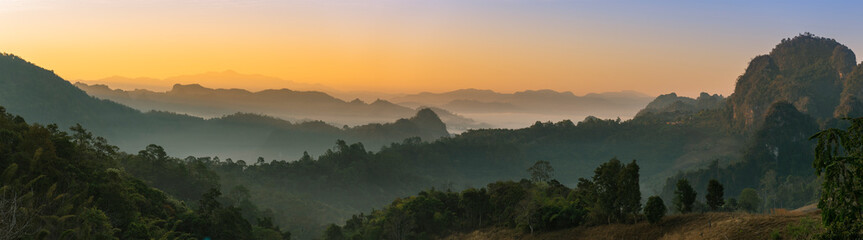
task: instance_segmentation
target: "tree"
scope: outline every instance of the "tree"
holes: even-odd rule
[[[719,183],[716,179],[711,179],[708,185],[706,198],[707,204],[712,212],[717,210],[724,205],[724,199],[723,197],[724,193],[724,189],[723,185]]]
[[[655,223],[661,220],[661,218],[665,216],[667,209],[665,205],[663,200],[658,196],[649,197],[644,209],[644,213],[647,218],[648,222]]]
[[[751,188],[746,188],[742,190],[742,191],[739,197],[738,204],[739,208],[748,212],[753,212],[757,211],[759,206],[761,205],[762,201],[758,194],[756,190]]]
[[[24,203],[21,196],[15,192],[10,191],[8,187],[4,186],[4,188],[0,188],[0,240],[6,240],[19,239],[31,233],[30,225],[34,223],[36,215],[27,211],[22,211]],[[17,168],[17,165],[13,163],[9,168]]]
[[[483,220],[485,215],[488,215],[491,206],[489,200],[489,196],[485,188],[480,189],[478,190],[474,188],[470,188],[463,191],[462,190],[459,206],[464,209],[467,216],[471,222],[475,222],[475,226],[479,227],[483,227]]]
[[[724,210],[727,211],[734,211],[738,209],[738,203],[736,199],[734,198],[729,198],[724,202],[726,202],[723,207]]]
[[[344,240],[345,236],[343,235],[342,230],[339,226],[334,224],[330,224],[326,229],[324,235],[324,240]]]
[[[545,182],[551,179],[553,175],[554,169],[548,161],[537,161],[534,165],[527,169],[531,176],[531,180],[534,182]]]
[[[640,168],[634,159],[632,162],[626,165],[621,174],[620,180],[621,182],[621,191],[619,195],[621,203],[621,215],[634,215],[632,216],[637,222],[637,218],[635,215],[641,211],[641,196],[639,180],[639,172]]]
[[[625,221],[627,215],[639,213],[641,209],[640,199],[640,190],[638,182],[639,174],[638,175],[639,168],[634,160],[625,166],[617,159],[613,158],[607,162],[600,165],[594,172],[593,182],[595,185],[597,209],[595,208],[593,214],[598,217],[604,217],[608,223]]]
[[[813,164],[817,175],[823,177],[822,194],[818,206],[822,211],[822,221],[827,229],[824,237],[836,239],[858,239],[863,238],[863,196],[863,156],[863,118],[851,119],[851,126],[845,131],[833,128],[821,131],[810,138],[818,140],[815,151],[815,160]]]
[[[692,206],[695,201],[697,194],[691,186],[687,179],[682,178],[678,180],[676,186],[677,188],[674,193],[675,193],[674,204],[678,212],[683,213],[688,213],[692,211]]]
[[[406,212],[402,209],[398,207],[392,207],[387,210],[385,219],[386,221],[384,224],[384,231],[389,235],[391,239],[399,240],[408,239],[408,234],[412,232],[416,225],[412,218],[410,218]]]

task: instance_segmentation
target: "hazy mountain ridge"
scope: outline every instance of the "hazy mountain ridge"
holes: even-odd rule
[[[529,125],[536,121],[559,121],[569,119],[582,119],[588,116],[595,116],[603,118],[617,118],[630,119],[650,101],[653,97],[633,91],[594,93],[578,96],[569,91],[561,92],[550,90],[529,90],[512,93],[500,93],[490,90],[468,89],[461,89],[453,91],[440,93],[426,92],[391,98],[393,102],[407,106],[438,106],[458,113],[472,119],[482,122],[487,122],[497,127],[512,128],[521,128]]]
[[[347,102],[319,91],[296,91],[288,89],[268,89],[255,92],[242,89],[215,89],[203,87],[199,84],[176,84],[167,92],[157,92],[146,90],[125,91],[118,89],[112,89],[105,85],[91,85],[78,82],[74,84],[92,96],[112,100],[143,111],[156,110],[177,112],[204,117],[216,117],[237,112],[248,112],[261,113],[295,121],[308,120],[320,120],[337,125],[357,125],[386,122],[394,119],[411,117],[418,110],[405,107],[380,99],[370,103],[357,99]],[[453,131],[460,132],[466,129],[489,126],[437,108],[442,118]]]
[[[77,82],[82,82],[92,85],[107,85],[119,89],[123,89],[129,91],[139,90],[162,91],[168,91],[176,84],[182,84],[187,85],[192,84],[213,85],[219,88],[230,89],[235,88],[242,83],[246,88],[258,90],[272,89],[276,86],[304,91],[328,91],[333,89],[320,84],[311,84],[303,83],[267,76],[256,74],[248,74],[240,73],[230,70],[216,72],[208,72],[197,74],[192,74],[163,78],[162,79],[156,78],[141,77],[135,78],[119,76],[113,76],[100,79],[90,80],[77,80]]]
[[[484,108],[490,105],[494,105],[508,107],[500,110],[501,111],[536,113],[571,113],[575,111],[585,111],[591,109],[603,109],[609,112],[623,112],[636,108],[632,114],[653,98],[639,92],[628,91],[601,93],[594,93],[578,96],[569,91],[561,92],[546,89],[542,90],[529,90],[512,93],[500,93],[489,90],[469,89],[462,89],[453,91],[441,93],[426,92],[398,97],[390,99],[396,103],[401,103],[408,106],[418,104],[433,106],[447,106],[452,110],[465,113],[474,112],[485,112],[490,110]],[[469,106],[473,104],[478,106]]]
[[[672,92],[672,93],[659,96],[648,104],[645,108],[638,112],[635,116],[640,116],[649,113],[693,113],[704,110],[710,110],[722,108],[724,105],[726,98],[716,94],[712,95],[703,92],[695,99],[678,95]]]
[[[163,145],[172,155],[187,156],[192,155],[197,156],[212,155],[242,159],[254,159],[258,157],[292,159],[301,156],[304,151],[319,154],[332,147],[337,139],[365,142],[369,148],[375,148],[410,137],[420,137],[426,141],[450,134],[439,127],[443,124],[437,116],[420,111],[426,124],[385,124],[375,127],[338,128],[321,122],[295,123],[256,114],[227,114],[211,119],[162,111],[142,112],[111,101],[94,98],[53,73],[13,55],[3,53],[0,57],[0,105],[32,121],[44,124],[57,123],[63,130],[78,123],[100,136],[104,136],[125,151],[135,151],[153,143]],[[210,90],[194,85],[178,85],[176,91],[183,92],[182,96],[210,94]],[[262,99],[279,99],[290,90],[278,91],[262,91]],[[287,142],[269,142],[267,138],[277,130],[288,136]],[[106,91],[111,94],[150,96],[148,91]],[[241,96],[250,95],[246,90],[228,89],[222,93]],[[324,99],[334,99],[325,94],[312,92],[308,95]],[[383,101],[363,106],[392,106]],[[277,149],[267,148],[274,145]],[[428,126],[434,129],[423,129]]]

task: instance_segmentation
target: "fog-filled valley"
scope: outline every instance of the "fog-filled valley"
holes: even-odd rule
[[[666,213],[714,212],[767,213],[791,210],[822,202],[823,220],[841,215],[837,194],[839,187],[828,182],[860,178],[860,166],[842,162],[854,174],[837,177],[829,160],[839,156],[859,160],[863,85],[863,67],[849,48],[835,40],[806,33],[780,41],[769,53],[754,57],[738,78],[732,95],[709,93],[688,97],[673,92],[653,97],[632,90],[581,95],[553,90],[529,90],[506,93],[474,89],[379,96],[376,101],[340,99],[348,94],[320,86],[295,85],[297,89],[230,89],[210,87],[179,78],[160,80],[171,88],[122,90],[105,80],[73,84],[41,66],[10,53],[0,54],[0,162],[3,203],[21,204],[25,210],[1,213],[25,220],[6,233],[25,239],[154,238],[277,239],[440,239],[485,229],[506,229],[532,235],[584,227],[661,222]],[[861,232],[837,232],[830,224],[811,230],[841,239]],[[860,193],[859,183],[851,183],[851,197]]]

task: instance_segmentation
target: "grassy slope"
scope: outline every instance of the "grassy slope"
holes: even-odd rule
[[[490,228],[463,234],[454,234],[445,239],[450,240],[458,239],[479,240],[492,239],[507,240],[513,239],[536,240],[567,239],[660,239],[668,240],[687,239],[770,239],[772,232],[779,231],[783,237],[789,237],[788,224],[798,224],[803,218],[820,224],[820,214],[815,212],[766,215],[762,214],[732,213],[722,212],[718,213],[690,214],[667,216],[661,222],[652,225],[646,222],[635,224],[618,224],[589,227],[581,227],[533,235],[523,233],[513,229]]]

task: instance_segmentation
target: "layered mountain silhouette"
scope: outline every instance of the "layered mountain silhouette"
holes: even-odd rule
[[[208,72],[197,74],[182,75],[160,79],[158,78],[134,78],[119,76],[114,76],[100,79],[90,80],[76,80],[79,82],[85,82],[92,85],[109,85],[116,88],[123,89],[147,89],[155,91],[165,91],[170,90],[173,85],[178,84],[190,85],[191,84],[199,84],[221,88],[236,88],[241,85],[246,89],[256,90],[257,91],[271,89],[277,86],[304,91],[329,91],[334,89],[320,84],[310,84],[297,82],[284,79],[256,74],[245,74],[230,70],[216,72]]]
[[[371,123],[382,123],[394,119],[411,117],[420,108],[414,109],[398,105],[381,99],[368,103],[358,99],[348,102],[317,91],[296,91],[288,89],[270,89],[254,92],[242,89],[211,89],[198,84],[175,84],[169,91],[161,92],[140,89],[129,91],[118,89],[112,89],[105,85],[92,85],[78,82],[74,85],[95,97],[111,100],[144,111],[156,110],[169,111],[203,117],[217,117],[238,112],[262,113],[293,121],[320,120],[336,125],[361,125]],[[453,132],[460,132],[470,128],[488,127],[488,126],[441,109],[434,109]]]
[[[567,114],[575,112],[586,112],[596,115],[602,115],[606,113],[621,113],[632,114],[641,108],[653,98],[644,94],[632,91],[601,93],[593,93],[582,96],[578,96],[570,92],[560,92],[552,90],[532,90],[516,92],[511,94],[494,92],[490,90],[466,89],[453,91],[441,93],[434,93],[426,92],[393,98],[392,101],[407,106],[440,106],[453,111],[461,113],[488,112],[519,112],[532,113]]]
[[[398,95],[388,93],[368,91],[343,91],[324,85],[298,82],[281,78],[257,74],[248,74],[227,70],[160,78],[114,76],[98,79],[79,79],[74,81],[85,83],[89,85],[106,85],[112,88],[130,91],[138,89],[145,89],[157,92],[163,92],[171,90],[175,84],[189,85],[198,84],[217,89],[232,89],[239,88],[251,91],[258,91],[287,88],[296,91],[314,91],[323,92],[340,99],[360,99],[370,102],[376,99],[388,99]]]
[[[500,93],[489,90],[469,89],[463,89],[454,91],[441,93],[426,92],[393,98],[389,100],[401,105],[410,106],[435,106],[444,108],[476,120],[498,126],[514,128],[524,127],[538,120],[542,121],[572,119],[581,119],[590,115],[605,118],[620,118],[628,119],[632,117],[651,100],[651,96],[632,91],[597,93],[578,96],[570,92],[560,92],[552,90],[531,90],[512,93]]]
[[[276,118],[257,114],[237,113],[211,119],[162,111],[143,112],[111,101],[98,99],[89,95],[51,72],[13,55],[4,54],[0,56],[0,105],[30,121],[44,124],[57,123],[62,130],[79,123],[97,135],[105,137],[125,151],[134,152],[152,143],[162,145],[174,156],[219,156],[250,160],[258,157],[286,159],[296,159],[305,151],[314,154],[319,154],[335,145],[337,139],[362,142],[372,149],[412,137],[430,140],[449,135],[440,119],[432,110],[423,109],[418,112],[407,108],[402,110],[417,113],[413,118],[400,120],[393,123],[351,127],[335,127],[319,121],[294,123]],[[207,98],[208,90],[198,86],[178,85],[174,90],[185,96]],[[319,102],[336,101],[324,94],[313,92],[298,92],[302,96],[314,99],[301,104],[315,105]],[[287,90],[263,91],[259,94],[261,99],[280,99]],[[221,90],[219,94],[242,96],[250,93],[240,90]],[[390,109],[393,105],[383,102],[364,105],[370,108]],[[210,101],[218,103],[214,98]]]

